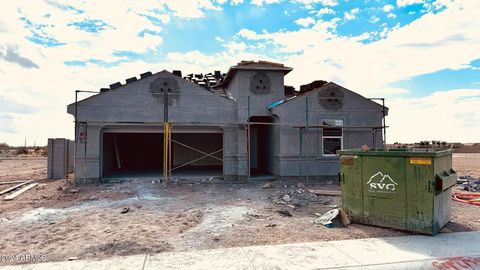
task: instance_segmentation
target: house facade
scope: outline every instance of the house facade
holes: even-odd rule
[[[386,107],[332,82],[318,81],[302,86],[299,93],[284,84],[284,78],[292,69],[281,64],[262,61],[244,61],[232,67],[224,74],[217,72],[205,75],[191,74],[183,77],[179,71],[141,74],[140,78],[135,77],[127,79],[125,84],[116,83],[88,98],[69,105],[67,111],[75,117],[76,129],[75,179],[79,183],[101,182],[116,177],[125,176],[164,175],[164,167],[172,178],[218,177],[226,180],[235,179],[241,180],[267,176],[276,177],[309,177],[314,178],[335,177],[339,170],[338,158],[335,153],[339,149],[357,148],[366,145],[371,148],[383,146],[384,117],[389,113]],[[164,134],[166,121],[172,129],[167,142]]]

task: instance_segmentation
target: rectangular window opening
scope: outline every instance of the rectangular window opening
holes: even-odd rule
[[[342,128],[343,124],[343,120],[323,120],[323,124],[329,127],[323,128],[322,143],[322,150],[324,156],[336,156],[336,150],[343,150],[343,132]]]

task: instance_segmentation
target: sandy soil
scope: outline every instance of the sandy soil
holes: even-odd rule
[[[473,176],[477,178],[480,178],[480,153],[474,153],[470,154],[464,153],[457,153],[453,154],[453,167],[456,171],[459,176],[463,176],[468,175]]]
[[[263,182],[254,182],[249,184],[216,182],[174,183],[166,187],[150,180],[139,180],[108,184],[74,187],[70,180],[46,180],[46,160],[37,158],[29,160],[3,160],[0,164],[0,181],[37,179],[40,184],[38,188],[29,191],[12,201],[0,201],[0,255],[38,254],[48,261],[66,260],[71,257],[100,259],[108,256],[171,251],[199,250],[224,247],[376,237],[409,235],[407,232],[351,223],[348,227],[331,229],[313,224],[315,213],[323,213],[341,204],[341,196],[313,196],[298,190],[319,189],[339,189],[338,184],[300,183],[293,181],[275,181],[272,189],[262,189]],[[480,230],[480,207],[453,202],[452,221],[445,227],[445,232]],[[454,168],[461,174],[478,174],[478,163],[470,156],[456,156],[454,158]],[[291,195],[293,207],[274,202],[287,193]],[[293,217],[283,217],[276,210],[288,210]],[[1,264],[21,263],[26,261],[2,261]],[[1,190],[11,185],[1,185]]]

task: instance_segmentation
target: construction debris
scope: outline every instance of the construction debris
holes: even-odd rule
[[[317,195],[332,196],[340,196],[342,195],[341,191],[337,190],[309,190],[309,192]]]
[[[43,183],[42,184],[38,184],[37,188],[40,189],[45,189],[47,185],[48,184]]]
[[[262,186],[262,189],[270,189],[274,187],[274,186],[272,182],[269,182],[265,184]]]
[[[458,177],[457,182],[457,184],[460,184],[463,188],[463,190],[471,192],[480,192],[480,178],[476,178],[472,176],[468,175],[464,176],[462,176]]]
[[[221,235],[219,234],[214,234],[213,237],[213,241],[217,242],[221,240]]]
[[[23,183],[26,181],[2,181],[1,183],[0,181],[0,185],[4,185],[15,184]]]
[[[286,202],[290,202],[291,200],[290,196],[287,194],[286,194],[282,196],[282,200]]]
[[[39,184],[37,183],[32,183],[15,192],[6,196],[4,199],[5,200],[12,200],[21,194],[37,186]]]
[[[304,207],[312,203],[326,204],[330,204],[331,200],[324,198],[313,193],[302,189],[294,189],[282,192],[281,190],[270,197],[274,203],[286,205],[293,209],[300,207]]]
[[[292,217],[291,213],[289,211],[285,210],[277,210],[276,212],[280,214],[281,216],[288,217]]]
[[[350,222],[347,215],[346,214],[341,208],[336,208],[338,209],[333,209],[320,216],[320,217],[314,220],[313,221],[314,224],[319,225],[323,225],[328,228],[341,227],[347,226]],[[321,215],[319,214],[315,213],[317,214],[315,215]]]
[[[26,181],[14,186],[1,191],[0,190],[0,195],[2,195],[9,192],[14,190],[25,185],[30,183],[34,181],[32,180],[28,181]]]

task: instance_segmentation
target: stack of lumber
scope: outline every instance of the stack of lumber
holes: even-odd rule
[[[18,181],[4,182],[0,182],[0,184],[17,184],[1,191],[0,190],[0,195],[7,194],[3,199],[4,200],[12,200],[14,199],[23,193],[37,186],[39,184],[37,183],[33,183],[33,179],[29,181]]]

